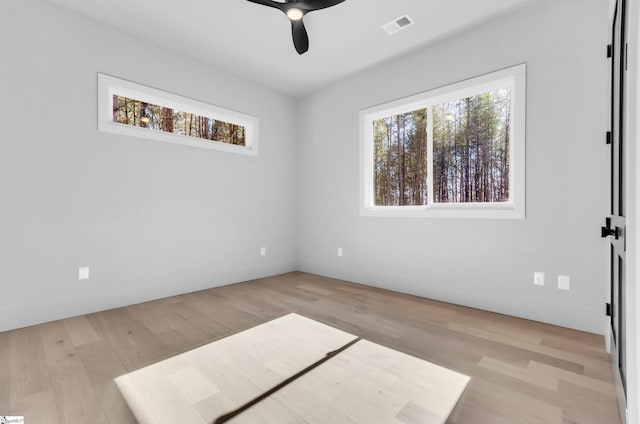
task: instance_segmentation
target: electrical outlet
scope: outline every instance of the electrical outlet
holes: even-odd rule
[[[342,248],[338,248],[337,251],[337,255],[338,257],[342,257],[343,255],[343,250]]]
[[[545,273],[543,272],[534,272],[534,277],[533,284],[537,286],[544,286],[545,284]]]
[[[563,275],[559,275],[558,278],[558,289],[565,290],[570,290],[570,276]]]
[[[266,247],[261,247],[260,250],[260,255],[262,256],[266,256]]]
[[[78,272],[78,279],[81,280],[88,280],[89,278],[89,267],[79,267]]]

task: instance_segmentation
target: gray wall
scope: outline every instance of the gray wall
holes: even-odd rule
[[[534,5],[349,78],[300,100],[298,173],[298,226],[299,266],[301,270],[604,334],[607,325],[603,312],[606,290],[606,246],[597,233],[608,211],[607,149],[603,138],[608,126],[608,62],[603,53],[608,39],[607,0],[544,0]],[[527,62],[526,220],[409,219],[359,217],[358,110],[523,62]],[[557,274],[571,275],[571,291],[557,290]],[[534,271],[546,271],[547,285],[539,288],[532,285]],[[344,248],[344,257],[337,257],[336,248]]]
[[[295,100],[87,18],[43,0],[0,1],[0,331],[78,314],[293,270],[296,256],[294,230],[296,207],[295,174]],[[105,73],[260,117],[260,154],[257,158],[96,132],[97,72]],[[91,280],[78,282],[78,265],[91,267]],[[259,257],[259,247],[267,246],[267,257]]]

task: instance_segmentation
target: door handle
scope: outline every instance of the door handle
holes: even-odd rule
[[[615,239],[618,239],[619,235],[618,226],[613,229],[611,229],[607,227],[601,227],[601,238],[605,238],[609,236],[615,236]]]

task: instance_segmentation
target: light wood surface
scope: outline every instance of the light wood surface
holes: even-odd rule
[[[289,314],[277,319],[116,378],[116,382],[140,424],[211,424],[218,418],[244,405],[263,393],[358,338],[350,334],[296,314]],[[359,340],[353,345],[230,420],[235,424],[266,423],[337,424],[350,423],[413,423],[444,424],[467,384],[469,377],[428,362],[365,340]]]
[[[267,422],[286,422],[279,419],[270,420],[268,414],[277,408],[282,408],[295,417],[287,422],[316,424],[333,423],[337,424],[348,423],[444,424],[468,383],[469,377],[428,362],[365,340],[361,340],[348,349],[235,418],[231,423],[238,424],[257,424]]]
[[[295,272],[87,315],[79,318],[0,333],[0,415],[24,415],[29,423],[77,424],[91,423],[132,424],[136,421],[112,379],[119,376],[290,313],[295,312],[384,346],[418,357],[472,377],[462,398],[449,420],[449,424],[513,424],[528,423],[577,424],[619,424],[619,420],[611,367],[602,336],[449,304],[299,272]],[[530,379],[532,375],[557,379],[557,388]],[[508,372],[494,367],[495,361],[511,365]],[[55,353],[56,346],[66,354]],[[412,416],[410,406],[405,415]]]

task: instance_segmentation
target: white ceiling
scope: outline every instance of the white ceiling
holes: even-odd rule
[[[313,91],[335,80],[480,23],[528,4],[537,0],[348,0],[336,6],[308,14],[304,19],[310,40],[310,50],[301,56],[296,53],[291,38],[291,28],[287,17],[276,9],[240,0],[50,0],[88,16],[115,26],[122,30],[153,41],[238,75],[261,83],[283,92],[297,96]],[[407,13],[416,23],[391,37],[382,30],[382,25]]]

